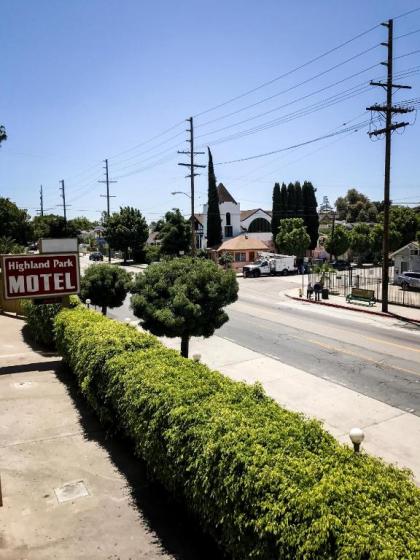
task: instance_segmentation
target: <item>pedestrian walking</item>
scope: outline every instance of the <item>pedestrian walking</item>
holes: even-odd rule
[[[315,301],[320,301],[320,297],[322,290],[322,286],[320,282],[316,282],[314,285],[313,289],[314,291]]]
[[[314,289],[311,283],[309,281],[307,288],[307,299],[312,299],[312,295],[314,291]]]

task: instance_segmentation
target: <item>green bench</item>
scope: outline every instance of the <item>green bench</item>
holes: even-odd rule
[[[346,296],[346,301],[351,304],[353,300],[357,302],[358,301],[366,303],[370,306],[375,305],[375,294],[374,290],[356,288],[352,288],[351,293]]]

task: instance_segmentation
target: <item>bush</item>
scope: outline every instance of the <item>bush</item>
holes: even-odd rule
[[[156,262],[160,260],[161,256],[161,252],[160,247],[159,245],[149,245],[145,247],[144,256],[144,262],[147,264],[151,264],[152,262]]]
[[[51,349],[55,349],[54,326],[54,320],[57,314],[62,308],[61,304],[47,304],[37,305],[31,302],[33,301],[28,299],[26,300],[22,300],[22,307],[26,322],[28,326],[31,338],[37,343],[47,348]],[[73,308],[79,305],[81,300],[76,296],[70,296],[70,307]]]
[[[82,389],[100,414],[110,419],[134,442],[136,453],[146,461],[151,471],[168,489],[187,503],[208,530],[235,560],[253,559],[266,560],[284,559],[395,560],[420,558],[420,492],[410,480],[408,474],[365,454],[357,455],[337,442],[317,422],[281,408],[256,385],[250,386],[233,381],[164,347],[152,337],[111,321],[87,309],[62,310],[55,320],[58,346],[76,375]]]

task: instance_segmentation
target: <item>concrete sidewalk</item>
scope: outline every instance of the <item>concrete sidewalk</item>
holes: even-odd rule
[[[216,335],[208,339],[192,339],[190,345],[190,355],[200,353],[202,362],[236,380],[252,383],[259,381],[264,387],[267,393],[284,407],[321,420],[326,428],[341,442],[350,445],[349,432],[352,427],[361,427],[367,435],[362,447],[366,451],[400,467],[406,467],[412,470],[416,483],[420,486],[420,455],[419,451],[420,433],[420,417],[393,407],[325,379],[320,378],[243,347]],[[179,350],[179,339],[163,339],[166,345]]]
[[[0,560],[76,560],[116,559],[125,560],[193,560],[197,559],[220,560],[221,555],[210,540],[203,537],[194,523],[179,506],[174,505],[161,487],[148,481],[144,464],[135,459],[127,443],[107,438],[97,420],[77,393],[72,376],[63,372],[58,356],[33,350],[24,339],[21,320],[0,315],[0,472],[4,505],[0,509]]]

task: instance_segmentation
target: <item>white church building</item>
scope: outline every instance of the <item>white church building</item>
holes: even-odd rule
[[[222,242],[243,235],[248,239],[254,238],[264,242],[269,248],[272,243],[271,220],[271,211],[267,211],[260,208],[249,210],[240,210],[240,204],[233,197],[221,182],[217,188],[223,237]],[[207,248],[207,219],[208,205],[204,204],[202,214],[195,214],[196,223],[197,248]]]

